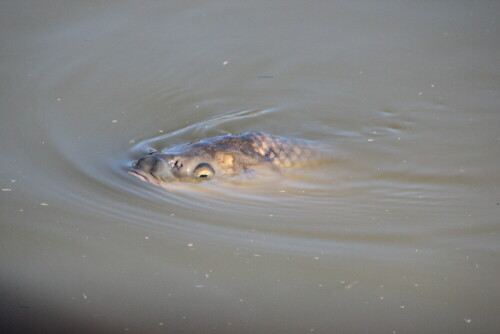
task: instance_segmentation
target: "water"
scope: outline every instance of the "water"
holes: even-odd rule
[[[4,332],[249,333],[491,333],[499,330],[499,265],[500,49],[499,5],[495,2],[438,1],[432,2],[389,1],[319,2],[168,2],[150,0],[139,2],[4,1],[0,6],[1,43],[0,174],[0,307]],[[167,191],[147,184],[126,173],[128,164],[147,152],[210,136],[254,130],[316,141],[334,151],[334,160],[325,165],[295,170],[278,179],[264,175],[257,179],[199,185]]]

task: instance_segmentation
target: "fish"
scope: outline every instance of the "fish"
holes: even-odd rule
[[[318,161],[321,156],[321,151],[316,143],[306,140],[292,139],[271,135],[261,132],[247,132],[235,135],[223,135],[192,142],[169,148],[159,153],[151,153],[141,158],[134,163],[129,173],[144,181],[160,186],[165,183],[182,182],[188,182],[195,183],[239,175],[260,169],[267,169],[279,172],[286,168],[305,166]]]

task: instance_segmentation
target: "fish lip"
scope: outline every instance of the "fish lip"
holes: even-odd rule
[[[140,170],[134,169],[136,168],[132,168],[128,170],[128,173],[136,177],[145,182],[151,183],[153,184],[158,185],[161,183],[152,176],[149,176],[149,175],[145,173]]]
[[[142,180],[143,181],[147,181],[147,178],[138,171],[137,170],[132,168],[127,171],[127,173],[132,175]]]

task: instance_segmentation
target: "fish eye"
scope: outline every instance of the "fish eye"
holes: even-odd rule
[[[214,176],[215,172],[213,168],[210,164],[206,163],[201,163],[197,165],[193,171],[193,175],[198,178],[210,179]]]

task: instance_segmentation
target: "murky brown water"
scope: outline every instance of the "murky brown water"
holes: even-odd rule
[[[500,5],[494,1],[382,1],[324,2],[144,1],[72,2],[50,1],[3,1],[0,5],[0,155],[0,230],[0,307],[2,332],[20,332],[241,333],[491,333],[499,331],[500,223]],[[256,130],[287,137],[314,140],[331,148],[336,158],[327,165],[293,171],[284,178],[206,184],[168,192],[126,174],[128,163],[151,150],[224,133],[235,133]]]

